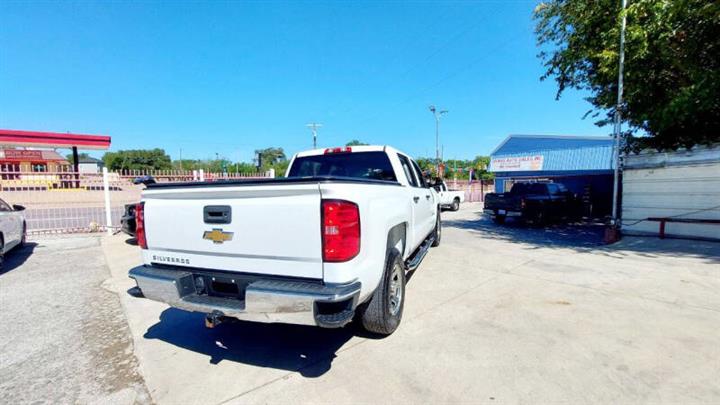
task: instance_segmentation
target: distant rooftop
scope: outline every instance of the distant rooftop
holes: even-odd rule
[[[600,147],[612,147],[613,139],[608,136],[570,136],[548,135],[509,135],[490,155],[501,155],[554,150],[563,149],[570,149]]]
[[[102,163],[102,160],[91,157],[87,156],[89,157],[79,157],[78,161],[80,162],[78,163],[93,163],[97,164],[98,163]]]
[[[507,165],[495,164],[501,160],[517,158],[526,159],[531,158],[541,162],[538,166],[542,169],[527,169],[529,170],[551,172],[604,171],[610,171],[613,167],[613,139],[609,137],[535,135],[509,135],[491,154],[491,163],[488,171],[499,173],[509,171],[516,173],[522,171],[517,169],[510,170]]]
[[[0,159],[7,162],[23,162],[36,160],[39,161],[53,161],[67,164],[67,159],[53,150],[31,150],[7,148],[0,148]]]

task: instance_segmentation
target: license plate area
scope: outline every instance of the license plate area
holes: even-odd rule
[[[205,295],[220,297],[228,297],[237,298],[241,300],[245,300],[245,292],[250,280],[232,277],[200,274],[195,274],[194,276],[196,292],[201,295]]]
[[[504,215],[506,214],[506,210],[502,209],[500,209],[497,211],[498,215]]]

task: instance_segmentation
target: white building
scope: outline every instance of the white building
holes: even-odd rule
[[[669,237],[683,237],[720,240],[720,143],[711,147],[699,146],[691,149],[660,153],[649,151],[625,156],[623,172],[622,191],[622,233],[630,235],[659,235],[664,221],[664,233]]]
[[[90,157],[80,157],[79,162],[78,169],[80,173],[88,173],[90,174],[95,173],[99,173],[104,165],[102,160]]]

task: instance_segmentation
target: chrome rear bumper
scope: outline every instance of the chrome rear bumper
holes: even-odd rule
[[[173,307],[189,311],[232,317],[244,320],[260,322],[273,322],[331,327],[341,327],[351,320],[358,300],[361,285],[359,281],[346,284],[321,284],[299,281],[260,279],[247,285],[245,292],[245,300],[229,297],[220,297],[197,294],[192,271],[140,266],[130,270],[129,277],[134,279],[145,297],[152,300],[163,302]],[[329,306],[323,304],[344,303],[343,305]]]

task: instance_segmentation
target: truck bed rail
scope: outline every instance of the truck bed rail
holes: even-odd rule
[[[261,178],[235,179],[227,180],[222,179],[213,181],[195,182],[159,183],[151,184],[146,187],[149,189],[161,189],[211,187],[226,187],[249,186],[268,185],[291,184],[328,183],[343,183],[366,184],[396,186],[400,186],[399,182],[395,181],[336,176],[317,176],[313,177],[307,177],[271,178],[273,179]]]

